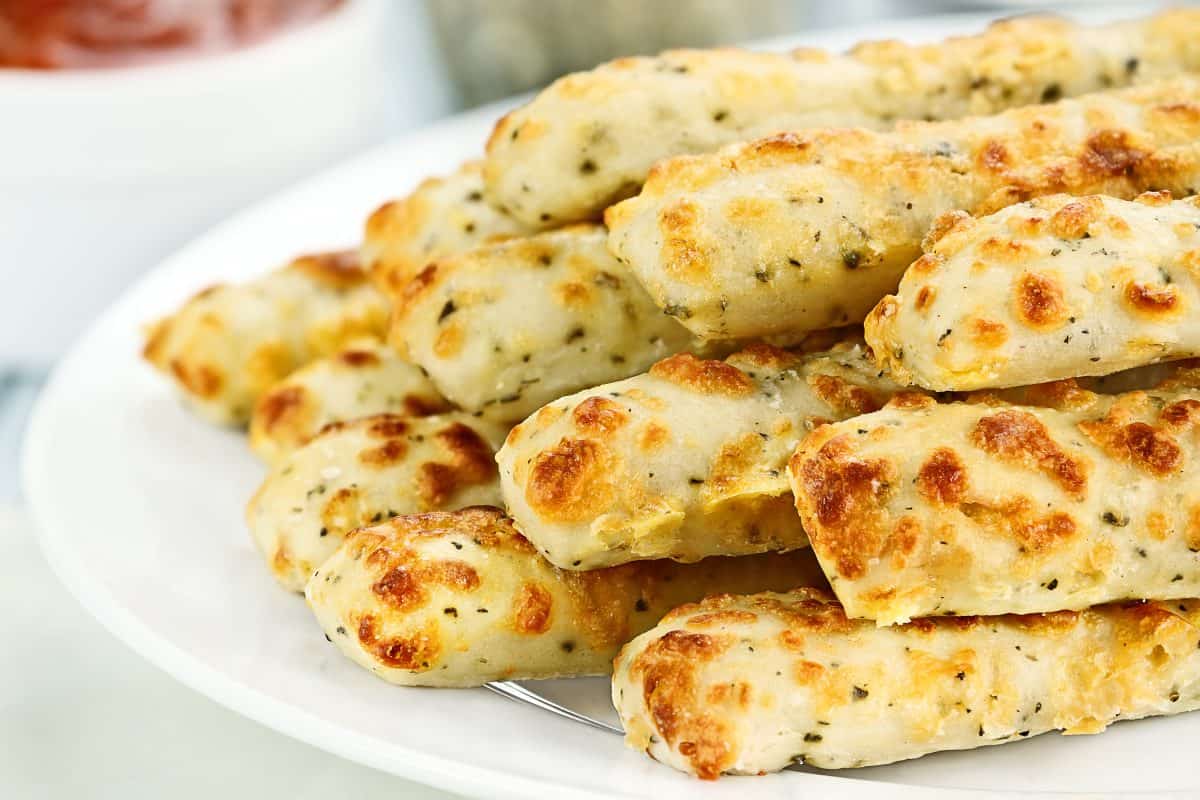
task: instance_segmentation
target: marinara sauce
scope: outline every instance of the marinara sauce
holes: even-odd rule
[[[242,47],[319,16],[342,4],[346,0],[0,0],[0,68],[50,69],[85,69],[122,67],[187,58]]]

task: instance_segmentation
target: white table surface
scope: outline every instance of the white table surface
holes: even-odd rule
[[[180,684],[140,658],[95,622],[56,579],[38,548],[30,519],[17,504],[0,505],[0,669],[0,798],[15,800],[99,798],[185,800],[218,797],[288,798],[292,800],[383,797],[406,800],[446,800],[452,796],[347,761],[285,737],[220,706]]]

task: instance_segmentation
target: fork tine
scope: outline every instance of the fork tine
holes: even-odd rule
[[[518,684],[510,681],[501,681],[486,683],[484,687],[511,700],[527,704],[577,722],[612,733],[623,735],[623,731],[617,727],[572,710]]]

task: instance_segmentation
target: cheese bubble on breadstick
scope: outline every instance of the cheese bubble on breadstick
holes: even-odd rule
[[[458,406],[494,418],[515,421],[564,394],[638,373],[663,356],[697,346],[692,336],[672,318],[661,313],[627,269],[608,253],[604,229],[597,226],[579,226],[486,246],[432,263],[415,277],[396,300],[390,338],[402,355],[425,369],[440,391]]]
[[[491,242],[528,233],[533,230],[484,200],[481,163],[469,160],[452,174],[425,180],[409,196],[388,202],[376,210],[367,220],[361,252],[363,264],[378,287],[388,293],[400,292],[408,281],[432,260]]]
[[[861,321],[880,299],[895,289],[906,268],[920,255],[920,243],[937,217],[954,209],[983,214],[1031,197],[1063,192],[1131,197],[1152,187],[1190,195],[1200,186],[1200,78],[1182,79],[950,122],[902,124],[889,134],[857,129],[825,129],[785,134],[732,146],[713,154],[676,158],[656,165],[640,195],[610,208],[606,213],[612,251],[636,273],[658,305],[703,339],[782,335]]]
[[[358,338],[383,336],[387,317],[386,299],[368,283],[354,253],[340,252],[300,257],[283,268],[242,284],[213,286],[197,294],[174,313],[149,327],[143,353],[145,359],[172,379],[196,413],[217,424],[243,425],[249,420],[256,400],[280,379],[313,360],[341,349]]]
[[[839,769],[890,763],[941,751],[969,749],[1018,741],[1056,729],[1068,734],[1098,734],[1114,721],[1185,712],[1200,708],[1200,601],[1193,599],[1163,603],[1132,603],[1041,615],[924,619],[881,629],[868,622],[848,619],[829,595],[808,589],[790,593],[716,597],[671,611],[656,627],[625,646],[615,661],[613,699],[631,746],[676,769],[711,780],[723,774],[759,774],[801,763],[820,768]]]
[[[981,114],[1176,75],[1200,67],[1200,12],[1188,9],[1091,28],[1053,17],[1028,17],[997,22],[980,34],[915,47],[894,41],[865,43],[842,56],[812,49],[786,53],[758,53],[731,49],[670,51],[655,57],[625,58],[558,80],[528,104],[501,119],[489,141],[486,173],[489,196],[527,224],[545,226],[593,218],[609,205],[636,191],[655,162],[671,156],[706,152],[731,143],[783,131],[826,126],[886,128],[898,119],[946,119]]]
[[[498,502],[499,495],[494,456],[505,430],[466,414],[454,413],[416,418],[384,414],[328,425],[318,436],[283,459],[266,478],[246,508],[246,523],[273,576],[287,589],[300,592],[313,570],[329,557],[349,531],[397,515]]]
[[[826,352],[800,356],[764,345],[753,346],[720,362],[681,353],[656,363],[649,372],[554,401],[512,430],[497,457],[506,505],[526,535],[552,563],[567,569],[592,569],[638,559],[663,558],[692,561],[711,555],[735,555],[804,547],[808,541],[794,511],[784,468],[797,442],[816,425],[878,409],[898,388],[878,374],[863,347],[847,344]]]
[[[938,391],[1006,387],[1077,376],[1098,375],[1161,361],[1192,357],[1200,351],[1200,197],[1172,202],[1169,195],[1157,192],[1128,201],[1108,197],[1056,195],[1018,204],[977,220],[960,213],[934,223],[941,236],[927,240],[924,254],[906,271],[896,294],[883,298],[867,318],[865,335],[879,360],[897,380]]]
[[[714,593],[825,584],[807,552],[734,558],[712,558],[690,566],[668,561],[643,562],[583,573],[558,570],[543,559],[498,508],[479,508],[397,517],[385,523],[353,532],[311,578],[305,594],[325,634],[343,654],[388,682],[403,685],[454,687],[477,686],[489,681],[608,674],[620,645],[651,626],[672,607]]]
[[[988,403],[916,404],[894,407],[818,429],[799,446],[788,468],[798,510],[813,547],[848,615],[890,624],[922,616],[1013,613],[1074,609],[1125,598],[1154,599],[1200,596],[1200,392],[1195,390],[1134,392],[1106,397],[1078,389],[1063,394],[1054,407],[1038,407]]]

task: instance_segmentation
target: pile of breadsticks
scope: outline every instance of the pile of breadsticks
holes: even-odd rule
[[[347,656],[392,684],[435,686],[608,673],[629,744],[701,778],[777,770],[795,762],[840,769],[1010,741],[1052,730],[1093,734],[1114,721],[1200,708],[1200,595],[1200,371],[1182,361],[1200,352],[1200,76],[1200,12],[1184,10],[1098,27],[1027,17],[928,47],[874,42],[844,54],[681,51],[621,60],[562,79],[496,125],[485,156],[373,213],[359,254],[312,255],[249,283],[207,289],[152,329],[144,352],[210,420],[249,427],[251,447],[271,468],[246,510],[249,528],[278,582],[304,594],[327,637]]]

